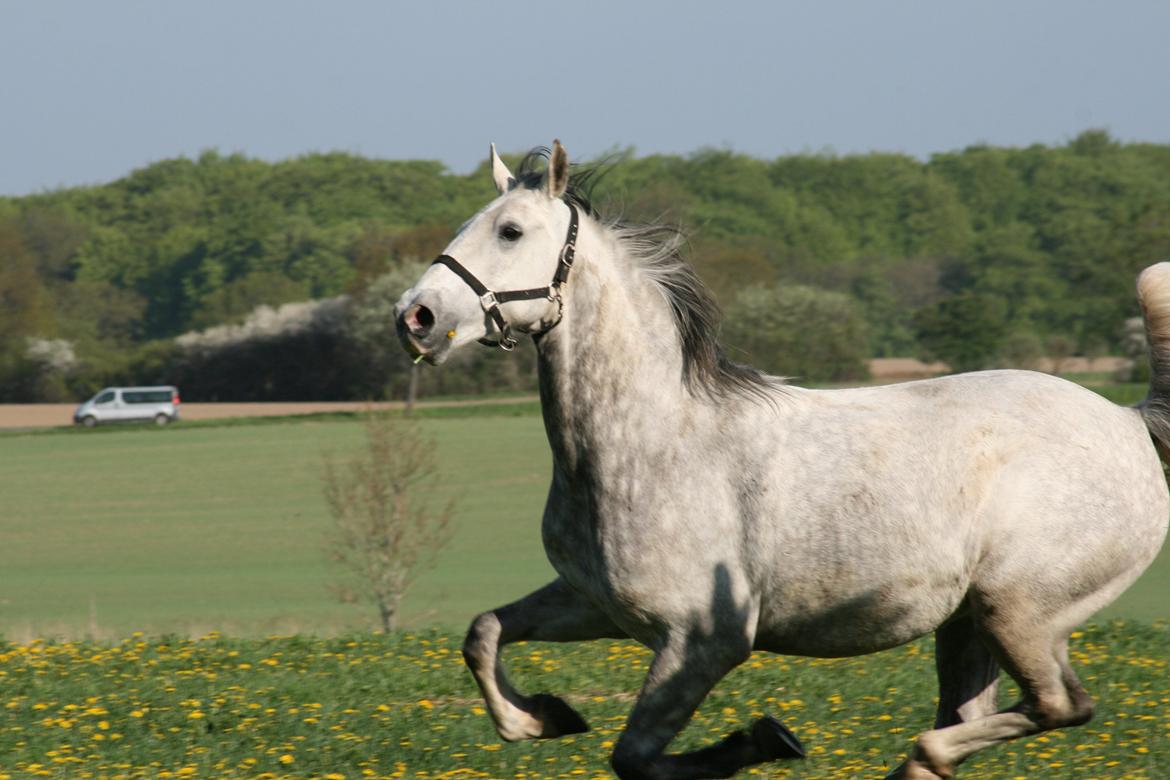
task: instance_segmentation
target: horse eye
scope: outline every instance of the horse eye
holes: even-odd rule
[[[523,234],[522,230],[514,224],[507,224],[500,228],[499,235],[504,241],[514,242],[520,239]]]

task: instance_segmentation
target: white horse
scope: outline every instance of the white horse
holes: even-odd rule
[[[1093,705],[1069,665],[1067,639],[1073,628],[1118,596],[1153,560],[1165,537],[1170,506],[1158,450],[1170,432],[1170,262],[1149,267],[1138,280],[1155,370],[1149,399],[1137,409],[1119,407],[1072,383],[1030,371],[989,371],[881,387],[805,390],[726,361],[716,342],[717,308],[678,252],[677,234],[660,226],[633,227],[596,218],[558,141],[544,174],[525,165],[513,176],[492,148],[492,174],[500,195],[466,223],[442,255],[397,304],[398,330],[408,352],[435,365],[477,339],[510,347],[517,333],[536,338],[543,414],[553,457],[553,475],[542,525],[543,541],[559,578],[521,600],[476,617],[463,651],[503,739],[554,737],[589,727],[557,696],[520,694],[509,684],[499,659],[501,646],[519,640],[564,641],[629,636],[654,650],[654,660],[611,762],[620,778],[723,778],[752,763],[803,755],[800,742],[770,716],[704,750],[672,755],[664,751],[712,687],[754,649],[817,657],[849,656],[888,649],[934,631],[941,696],[936,721],[891,778],[950,779],[959,763],[985,746],[1090,720]],[[1021,686],[1021,702],[997,712],[996,685],[1001,667]]]

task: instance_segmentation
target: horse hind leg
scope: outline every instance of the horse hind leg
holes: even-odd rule
[[[935,660],[939,686],[939,699],[934,728],[940,729],[990,716],[998,710],[997,697],[1000,668],[993,654],[980,637],[975,623],[968,613],[956,617],[935,631]],[[906,777],[907,765],[907,761],[888,775],[888,780]]]
[[[989,716],[998,710],[997,696],[1000,667],[991,651],[979,635],[975,622],[968,613],[950,621],[935,632],[935,660],[939,686],[939,701],[934,728],[939,729]]]
[[[927,732],[920,736],[912,758],[904,764],[899,775],[904,780],[948,780],[954,777],[956,767],[974,753],[984,748],[1014,739],[1058,728],[1080,725],[1092,718],[1093,704],[1069,665],[1067,645],[1068,630],[1055,630],[1051,621],[1036,617],[1033,621],[991,622],[984,626],[984,635],[994,656],[1019,685],[1022,695],[1020,702],[1008,709]]]

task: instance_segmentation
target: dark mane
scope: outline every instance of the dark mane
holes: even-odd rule
[[[781,379],[765,375],[753,368],[732,362],[725,355],[718,341],[721,312],[714,297],[681,254],[687,239],[679,227],[662,223],[637,224],[602,217],[594,207],[592,190],[609,167],[608,161],[586,167],[573,167],[564,198],[582,211],[597,219],[611,229],[648,279],[657,285],[671,309],[682,347],[684,381],[691,390],[701,392],[715,399],[737,394],[747,394],[770,399],[774,390],[784,387]],[[546,147],[538,147],[524,156],[515,175],[519,185],[528,189],[538,189],[544,186],[546,171],[543,165],[550,153]]]
[[[592,191],[609,166],[604,162],[586,167],[571,166],[570,178],[564,197],[567,201],[572,203],[582,212],[600,220],[601,216],[594,207]],[[532,190],[540,189],[545,186],[547,167],[550,150],[546,147],[536,147],[527,153],[521,161],[515,174],[519,186]]]

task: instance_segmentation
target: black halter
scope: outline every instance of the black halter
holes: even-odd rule
[[[575,247],[579,224],[578,211],[571,202],[565,201],[570,211],[570,220],[565,242],[560,252],[557,267],[550,285],[540,288],[495,292],[491,291],[473,274],[454,258],[445,254],[438,256],[432,263],[446,266],[464,281],[479,297],[480,305],[496,324],[500,332],[500,341],[492,341],[486,338],[480,339],[480,343],[490,346],[498,346],[506,351],[512,350],[517,342],[511,335],[511,328],[503,316],[499,306],[507,302],[545,298],[558,306],[556,319],[552,324],[532,335],[542,335],[558,325],[563,315],[563,301],[560,289],[567,280],[574,261]]]

